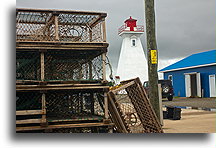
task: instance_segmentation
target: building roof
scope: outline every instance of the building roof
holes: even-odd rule
[[[216,50],[212,50],[208,51],[199,53],[193,54],[179,61],[164,68],[158,71],[160,72],[164,72],[180,70],[192,68],[202,67],[205,66],[216,65]]]

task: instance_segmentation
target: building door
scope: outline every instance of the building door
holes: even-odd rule
[[[189,73],[185,74],[185,85],[186,93],[186,97],[201,97],[201,82],[200,73]]]
[[[186,97],[190,97],[191,95],[191,84],[189,83],[191,83],[190,79],[190,75],[188,74],[186,74],[185,77],[185,85]]]
[[[216,82],[215,75],[209,75],[209,85],[210,93],[210,97],[216,97]]]
[[[197,80],[196,74],[191,74],[190,77],[191,84],[190,82],[191,86],[191,97],[196,97],[197,95],[197,82],[196,78]]]

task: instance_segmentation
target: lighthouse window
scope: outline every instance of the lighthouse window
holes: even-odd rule
[[[136,40],[133,39],[132,42],[132,46],[136,46]]]

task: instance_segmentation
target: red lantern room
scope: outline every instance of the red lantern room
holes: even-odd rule
[[[132,32],[130,33],[136,33],[134,32],[139,33],[143,33],[144,31],[144,26],[140,25],[137,25],[137,20],[132,18],[130,15],[130,18],[124,21],[124,25],[121,26],[118,30],[118,34],[121,35],[124,33],[128,33]]]
[[[126,26],[129,27],[130,27],[130,31],[134,31],[134,27],[137,27],[136,22],[138,21],[134,19],[130,16],[130,18],[125,21]]]

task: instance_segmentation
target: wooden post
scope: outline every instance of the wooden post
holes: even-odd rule
[[[105,119],[108,119],[108,99],[106,91],[104,94],[104,109]]]
[[[44,81],[45,77],[45,68],[44,64],[45,66],[44,61],[44,53],[43,50],[40,54],[41,70],[41,81]]]
[[[89,28],[89,41],[92,42],[92,30],[91,29],[93,28]]]
[[[160,114],[160,123],[163,127],[164,124],[163,121],[163,116],[162,103],[162,89],[161,84],[158,84],[158,90],[159,96],[159,100]]]
[[[102,61],[103,75],[103,80],[105,83],[106,79],[106,53],[103,53],[102,56]]]
[[[43,93],[42,96],[42,117],[41,124],[42,126],[46,126],[47,125],[46,122],[46,106],[45,93]]]
[[[145,0],[145,10],[146,28],[147,45],[148,53],[148,67],[149,85],[149,98],[155,112],[158,118],[159,120],[160,118],[160,112],[158,94],[158,76],[157,72],[158,62],[158,57],[156,40],[155,27],[155,19],[154,4],[154,0]]]
[[[54,16],[55,28],[55,40],[59,40],[59,33],[58,20],[58,15],[56,15]]]
[[[103,37],[103,42],[106,42],[106,29],[105,18],[102,23]]]

